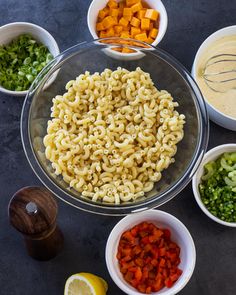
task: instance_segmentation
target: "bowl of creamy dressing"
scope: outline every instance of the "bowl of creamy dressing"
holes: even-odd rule
[[[196,81],[202,93],[206,103],[210,119],[219,125],[228,129],[236,131],[236,25],[227,27],[217,31],[208,37],[199,48],[194,61],[192,69],[192,76]]]

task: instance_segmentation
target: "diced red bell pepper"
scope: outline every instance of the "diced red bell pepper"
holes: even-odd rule
[[[152,259],[150,263],[154,266],[157,266],[158,262],[156,259]]]
[[[149,271],[147,267],[144,267],[143,270],[142,275],[143,273],[142,280],[142,281],[146,281],[144,280],[148,279],[149,273]]]
[[[135,273],[135,279],[138,281],[140,281],[142,277],[142,272],[140,267],[137,267],[137,269]]]
[[[130,255],[126,255],[128,256],[124,256],[121,260],[121,263],[127,262],[132,260],[132,257]]]
[[[156,276],[154,271],[150,271],[148,276],[150,280],[151,279],[155,279]]]
[[[165,281],[165,285],[167,288],[171,288],[173,285],[173,281],[169,278],[168,277]]]
[[[165,239],[170,239],[171,235],[171,233],[169,229],[163,229],[163,232]]]
[[[136,246],[132,249],[132,251],[133,255],[137,255],[140,254],[141,250],[142,252],[142,248],[138,245]]]
[[[141,243],[145,245],[149,245],[149,237],[148,236],[144,236],[141,240]]]
[[[147,232],[149,231],[143,230],[139,232],[139,236],[142,238],[146,236],[148,236],[149,233]]]
[[[164,267],[165,265],[165,259],[163,258],[161,258],[159,264],[160,267]]]
[[[159,255],[160,256],[165,256],[166,254],[166,248],[164,247],[161,248],[160,247],[158,251]]]
[[[162,276],[163,278],[167,278],[169,274],[166,268],[162,268]]]
[[[151,223],[143,222],[142,223],[123,233],[118,246],[118,251],[116,256],[119,262],[121,274],[122,273],[126,281],[141,292],[148,294],[159,291],[165,286],[169,288],[177,281],[182,272],[178,267],[180,260],[179,253],[180,255],[180,249],[177,244],[170,239],[171,235],[168,229],[161,230]]]
[[[135,227],[131,229],[131,233],[135,238],[137,236],[138,232],[138,228],[136,225]]]
[[[125,248],[120,251],[120,252],[122,256],[130,256],[131,254],[132,249],[130,248]]]
[[[135,265],[134,261],[124,262],[120,261],[120,263],[123,269],[128,269],[126,270],[130,269],[130,268],[135,266]]]
[[[162,283],[162,279],[160,278],[158,278],[152,286],[152,290],[153,292],[157,292],[162,289],[164,284]]]
[[[159,242],[159,248],[165,247],[164,246],[165,241],[164,238],[161,238]]]
[[[138,291],[142,293],[145,293],[146,289],[146,284],[142,283],[144,284],[139,284],[137,287]]]
[[[172,275],[170,275],[170,280],[173,282],[175,282],[179,277],[177,273],[176,273]]]
[[[150,294],[152,290],[151,286],[150,286],[146,288],[146,294]]]
[[[166,264],[169,269],[171,269],[172,265],[169,259],[167,261],[166,259]]]
[[[136,258],[135,260],[135,264],[138,266],[143,267],[145,265],[144,260],[140,258]]]
[[[135,239],[131,233],[132,232],[126,231],[122,236],[121,238],[126,240],[130,245],[134,245],[135,243]]]
[[[128,271],[125,275],[124,277],[127,282],[131,282],[131,280],[132,280],[134,276],[133,272]]]
[[[152,245],[148,242],[149,243],[145,244],[144,249],[147,253],[148,252],[152,250]],[[144,239],[145,239],[145,238],[144,237]],[[143,240],[143,239],[142,238],[142,240]]]

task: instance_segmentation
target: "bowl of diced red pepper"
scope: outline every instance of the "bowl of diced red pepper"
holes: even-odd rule
[[[127,294],[133,295],[144,294],[153,294],[170,295],[177,294],[187,283],[191,277],[194,270],[196,258],[196,253],[193,240],[188,230],[180,220],[173,216],[165,212],[158,210],[150,210],[143,213],[139,213],[127,216],[120,221],[113,229],[108,239],[106,249],[106,261],[108,270],[112,278],[119,288]]]

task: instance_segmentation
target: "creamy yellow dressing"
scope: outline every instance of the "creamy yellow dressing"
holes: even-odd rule
[[[231,36],[223,37],[218,40],[210,45],[204,53],[200,56],[199,61],[197,65],[197,71],[196,80],[202,92],[205,99],[214,107],[225,114],[231,117],[236,118],[236,80],[231,82],[223,83],[216,83],[219,81],[236,78],[236,72],[227,73],[220,75],[211,75],[219,72],[236,70],[236,56],[234,57],[226,56],[214,59],[214,61],[219,61],[219,59],[234,59],[235,61],[225,61],[216,63],[213,65],[208,66],[206,70],[205,69],[208,60],[212,57],[219,54],[236,54],[236,34]],[[203,74],[205,70],[205,74],[211,74],[207,78],[215,82],[208,82],[209,86],[207,84],[204,79]],[[211,86],[214,90],[210,89]]]

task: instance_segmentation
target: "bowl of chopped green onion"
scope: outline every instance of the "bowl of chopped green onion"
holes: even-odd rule
[[[216,222],[226,226],[236,227],[236,144],[225,144],[216,147],[210,150],[206,153],[200,166],[192,181],[193,192],[196,200],[199,206],[206,215]]]
[[[41,27],[32,23],[20,22],[14,22],[0,27],[0,91],[10,95],[21,96],[25,96],[33,81],[45,66],[56,56],[60,53],[57,43],[50,33]]]

